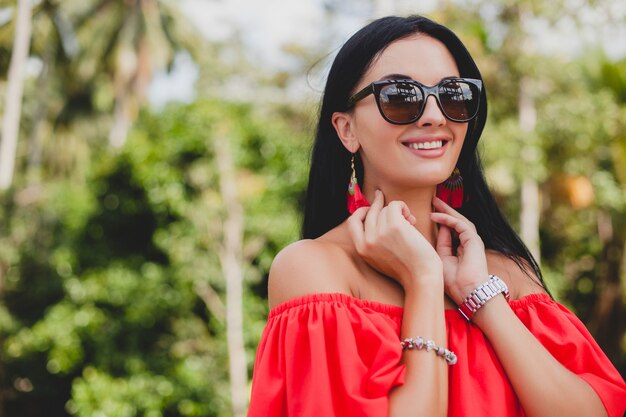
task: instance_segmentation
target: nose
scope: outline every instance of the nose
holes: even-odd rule
[[[416,122],[420,127],[424,126],[437,126],[439,127],[445,125],[446,119],[438,105],[435,97],[431,95],[427,97],[424,109],[420,118]]]

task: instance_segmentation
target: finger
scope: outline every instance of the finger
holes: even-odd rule
[[[399,218],[403,218],[401,211],[398,206],[398,201],[390,201],[381,211],[378,220],[378,230],[385,231],[395,223]]]
[[[358,252],[363,248],[364,242],[364,225],[363,223],[366,217],[370,208],[368,207],[362,207],[358,209],[348,218],[347,223],[348,230],[354,244]]]
[[[411,216],[410,210],[407,205],[402,201],[396,200],[390,202],[386,207],[387,215],[398,218],[402,218],[406,219]]]
[[[371,233],[375,232],[378,221],[379,216],[381,211],[384,206],[384,198],[383,194],[380,190],[376,190],[374,199],[372,203],[369,208],[364,224],[366,233]]]
[[[477,235],[472,227],[470,223],[449,214],[439,212],[431,213],[431,220],[441,225],[444,225],[455,231],[459,236],[463,233],[469,232],[473,232]]]
[[[390,225],[394,224],[399,225],[398,221],[402,221],[403,225],[405,221],[413,226],[416,222],[416,218],[412,215],[408,206],[405,202],[401,201],[391,201],[385,208],[380,218],[379,223],[381,227]]]
[[[450,228],[442,224],[439,228],[437,236],[436,250],[440,257],[449,256],[453,256],[452,240],[452,236]]]
[[[469,220],[460,213],[445,202],[437,197],[433,197],[433,205],[437,212],[444,213],[448,214],[453,216],[470,222]]]
[[[412,215],[412,214],[408,206],[409,205],[403,204],[402,209],[402,214],[407,221],[412,225],[414,226],[416,223],[416,219],[414,215]]]
[[[434,196],[433,201],[433,206],[438,213],[444,213],[456,218],[465,222],[473,228],[475,227],[472,222],[464,216],[447,204],[442,200]]]
[[[350,216],[348,220],[350,221],[354,221],[360,223],[362,227],[364,221],[366,218],[371,207],[367,206],[363,206],[354,211],[354,213]]]
[[[470,222],[453,216],[446,213],[431,213],[431,219],[438,224],[444,225],[457,232],[459,239],[461,245],[467,248],[470,246],[476,246],[477,248],[483,245],[482,241],[476,231],[474,225]]]

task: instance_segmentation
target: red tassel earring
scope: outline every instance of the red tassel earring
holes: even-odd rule
[[[351,161],[351,167],[352,171],[349,184],[347,192],[347,209],[350,214],[354,213],[358,208],[370,206],[370,204],[362,193],[358,184],[356,175],[355,171],[354,160],[354,154],[352,154]]]
[[[458,168],[455,168],[450,177],[442,183],[437,185],[437,189],[436,193],[437,197],[445,202],[453,208],[461,208],[464,200],[463,194],[463,181]]]

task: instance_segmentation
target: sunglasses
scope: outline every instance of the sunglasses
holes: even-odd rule
[[[444,79],[434,86],[427,86],[411,79],[375,81],[348,99],[348,108],[369,95],[374,94],[379,111],[383,118],[390,123],[400,125],[409,124],[418,120],[422,114],[429,96],[434,96],[439,107],[445,117],[454,122],[467,122],[476,117],[479,109],[482,84],[481,80],[465,78],[450,78]]]

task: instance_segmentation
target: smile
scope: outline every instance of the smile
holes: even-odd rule
[[[440,140],[434,140],[436,141],[424,142],[412,142],[404,145],[412,149],[435,149],[443,147],[444,141]]]
[[[440,136],[433,136],[429,137],[418,137],[407,139],[401,144],[412,154],[421,158],[429,158],[429,159],[442,157],[448,150],[451,138]]]

